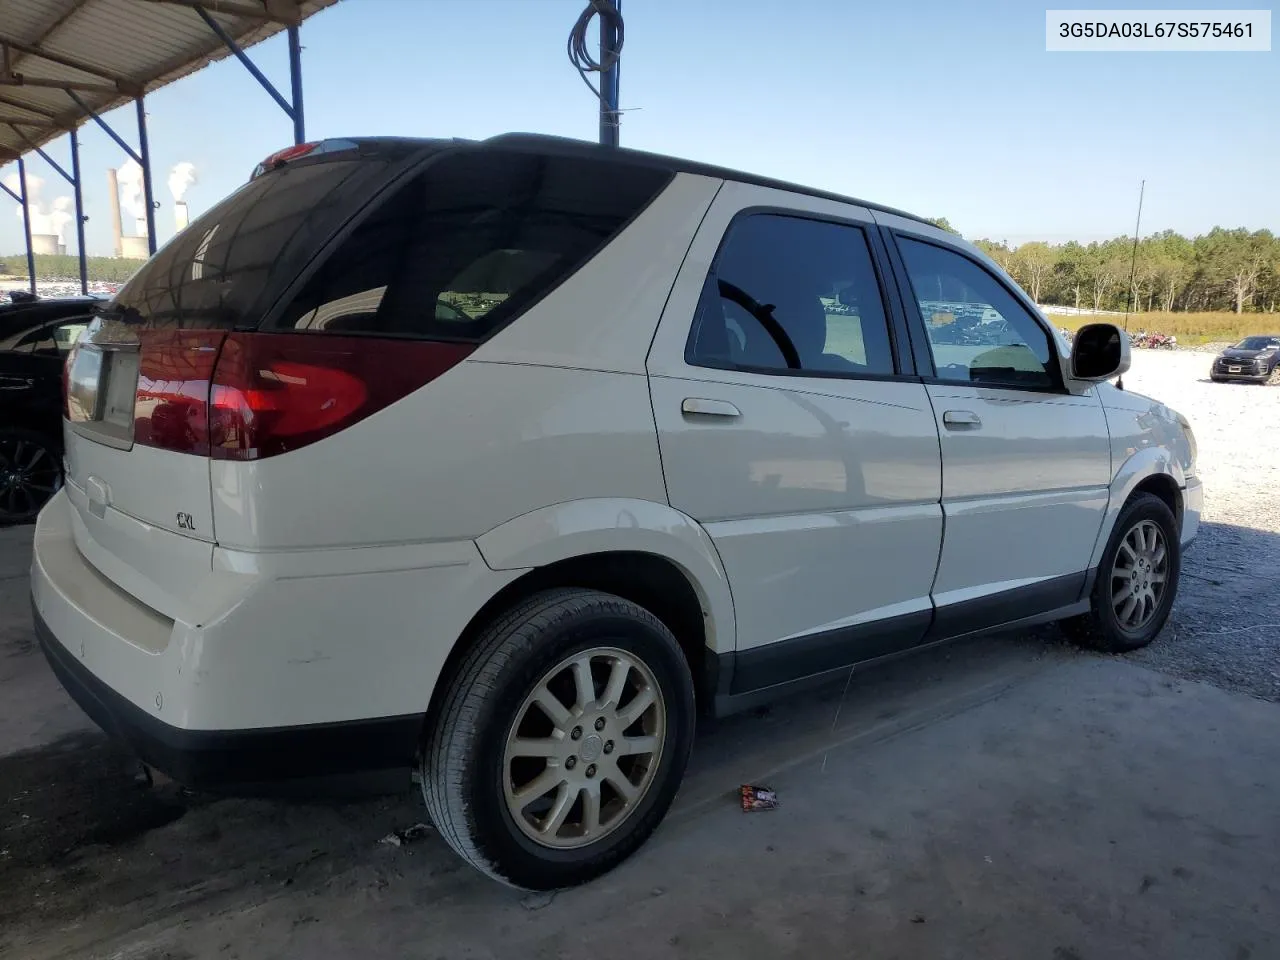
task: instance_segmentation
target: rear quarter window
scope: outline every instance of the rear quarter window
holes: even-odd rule
[[[106,311],[113,320],[156,328],[225,329],[256,325],[275,291],[282,289],[354,212],[387,173],[388,161],[362,159],[288,165],[251,181],[216,205],[168,243],[119,291]]]
[[[479,342],[483,340],[554,289],[599,250],[669,182],[669,172],[590,158],[537,155],[491,150],[453,151],[434,160],[419,174],[374,207],[335,250],[316,269],[290,304],[266,325],[270,329]]]

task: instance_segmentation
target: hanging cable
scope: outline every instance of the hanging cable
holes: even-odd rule
[[[611,0],[590,0],[571,30],[567,43],[567,53],[571,63],[579,73],[583,81],[597,98],[603,100],[605,96],[601,89],[592,84],[588,77],[589,73],[605,73],[617,65],[623,45],[624,35],[624,23],[621,13]],[[587,34],[590,23],[598,15],[612,28],[616,36],[616,45],[613,50],[601,50],[601,62],[597,62],[592,56],[588,48]],[[606,104],[607,109],[616,109],[612,105]]]

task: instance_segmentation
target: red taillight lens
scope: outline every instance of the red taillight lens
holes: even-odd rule
[[[134,443],[175,451],[204,455],[209,453],[209,419],[208,402],[211,380],[225,333],[218,331],[145,331],[140,333],[139,374],[134,407]]]
[[[413,392],[464,359],[474,350],[474,345],[301,334],[226,333],[207,331],[141,333],[140,373],[135,404],[134,442],[149,446],[221,459],[249,461],[281,454],[328,437]]]
[[[215,459],[254,460],[276,455],[319,441],[365,418],[423,386],[465,358],[475,349],[473,345],[411,341],[394,341],[323,335],[240,333],[227,336],[214,375],[209,416],[210,455]]]

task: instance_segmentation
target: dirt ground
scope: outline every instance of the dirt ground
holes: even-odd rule
[[[1193,419],[1209,496],[1202,540],[1187,560],[1180,598],[1165,634],[1148,650],[1125,659],[1084,654],[1062,643],[1055,630],[974,640],[854,675],[848,684],[701,730],[690,775],[668,822],[632,861],[591,886],[550,897],[527,897],[493,884],[462,866],[433,834],[395,847],[379,840],[426,819],[414,795],[345,804],[226,800],[135,784],[132,768],[63,694],[34,646],[26,603],[30,529],[0,531],[0,957],[132,960],[394,958],[847,956],[874,958],[1272,958],[1280,952],[1280,508],[1280,445],[1265,441],[1280,420],[1280,388],[1206,384],[1207,355],[1142,353],[1125,385],[1168,401]],[[742,782],[763,782],[780,792],[779,810],[743,815],[733,795]]]

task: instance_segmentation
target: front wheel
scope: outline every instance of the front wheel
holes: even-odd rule
[[[1126,652],[1143,647],[1152,642],[1166,621],[1176,595],[1180,572],[1180,542],[1177,521],[1166,503],[1152,494],[1139,493],[1122,509],[1101,560],[1091,598],[1091,608],[1088,613],[1063,622],[1064,631],[1079,643],[1106,652]]]
[[[481,871],[512,886],[539,891],[585,883],[618,865],[645,841],[666,814],[682,778],[692,743],[695,718],[692,676],[680,646],[665,625],[645,609],[611,594],[575,589],[540,593],[499,618],[484,632],[453,678],[424,746],[421,783],[428,812],[441,835],[457,853]]]

